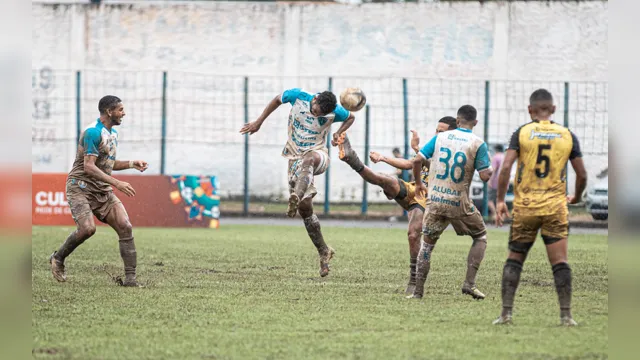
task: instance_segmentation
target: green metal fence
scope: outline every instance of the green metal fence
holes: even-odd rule
[[[608,86],[606,82],[487,81],[373,77],[311,77],[221,76],[174,71],[168,72],[140,71],[106,71],[94,70],[72,71],[43,68],[33,70],[32,86],[33,102],[33,146],[57,148],[61,144],[74,147],[82,128],[97,119],[97,101],[106,94],[118,95],[124,100],[127,116],[122,126],[121,144],[130,144],[132,151],[139,151],[157,165],[157,173],[196,172],[200,169],[228,173],[228,195],[242,197],[242,213],[248,214],[251,199],[262,189],[271,168],[260,156],[265,152],[273,153],[285,144],[287,134],[285,105],[266,121],[260,136],[240,136],[238,132],[242,124],[254,120],[272,98],[287,88],[300,87],[313,91],[331,90],[337,93],[347,86],[359,86],[367,93],[368,103],[365,109],[355,114],[358,120],[349,132],[352,142],[368,164],[368,150],[387,151],[397,146],[409,158],[409,129],[417,129],[421,134],[422,144],[433,134],[437,120],[443,116],[453,115],[462,104],[473,104],[478,110],[478,118],[482,123],[474,131],[490,145],[507,143],[511,133],[520,125],[530,121],[526,109],[529,94],[540,86],[549,89],[556,98],[556,120],[570,127],[581,141],[583,153],[605,161],[608,150]],[[340,184],[361,180],[335,163],[316,186],[324,191],[323,209],[327,215],[336,199],[335,179],[340,178]],[[371,197],[379,195],[373,187],[361,184],[361,197],[352,194],[353,200],[361,203],[361,213],[366,214]],[[211,162],[215,156],[215,171]],[[193,160],[186,164],[185,157]]]

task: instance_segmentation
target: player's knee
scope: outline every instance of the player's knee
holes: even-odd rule
[[[487,242],[487,238],[486,234],[478,237],[474,237],[473,240],[473,246],[476,246],[477,244],[484,243],[485,246]]]
[[[418,242],[420,240],[421,232],[420,230],[416,229],[409,229],[408,234],[408,239],[410,243]]]
[[[306,202],[301,202],[298,208],[298,212],[303,219],[310,217],[312,214],[313,216],[313,210],[311,206],[311,205]]]
[[[95,224],[89,224],[84,224],[79,227],[78,232],[79,238],[85,239],[90,237],[94,235],[96,231],[96,227]]]
[[[125,221],[119,226],[119,235],[122,237],[130,237],[132,234],[132,229],[133,231],[132,224],[128,221],[129,220]]]

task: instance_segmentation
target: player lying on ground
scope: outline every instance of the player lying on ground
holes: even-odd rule
[[[288,129],[288,139],[282,153],[283,157],[289,159],[288,178],[290,196],[287,215],[293,218],[297,212],[303,219],[307,231],[319,254],[320,260],[320,276],[328,276],[329,268],[329,262],[335,253],[334,249],[326,245],[321,230],[318,218],[313,211],[312,201],[317,192],[314,183],[314,177],[325,172],[329,165],[329,158],[325,143],[332,123],[336,122],[342,123],[337,132],[333,134],[332,145],[336,146],[338,136],[346,131],[353,123],[355,119],[353,115],[337,103],[335,95],[328,91],[313,95],[296,88],[287,90],[273,98],[256,121],[244,125],[240,131],[241,134],[252,134],[258,131],[268,116],[283,103],[290,103],[292,107],[289,114]]]
[[[98,105],[100,116],[96,123],[84,130],[80,138],[76,157],[66,182],[66,196],[73,218],[77,225],[77,229],[71,233],[59,249],[52,254],[49,260],[54,278],[61,282],[66,281],[64,261],[76,248],[95,233],[96,229],[93,214],[100,221],[111,226],[119,236],[120,253],[124,263],[125,278],[121,285],[128,286],[137,286],[136,275],[137,258],[131,224],[124,206],[113,192],[112,186],[128,196],[135,196],[135,191],[130,184],[111,177],[111,172],[134,168],[142,173],[149,165],[143,160],[128,161],[116,160],[116,152],[118,144],[118,133],[114,127],[120,125],[125,114],[123,104],[118,97],[109,95],[102,98]]]
[[[430,267],[431,254],[438,238],[450,223],[459,236],[470,235],[473,241],[467,260],[467,271],[461,293],[470,295],[476,299],[484,299],[485,295],[476,287],[476,275],[483,258],[487,244],[486,235],[487,231],[482,217],[469,198],[469,188],[475,171],[478,171],[482,181],[487,182],[492,174],[487,147],[483,140],[471,132],[476,123],[477,110],[472,106],[464,104],[457,112],[457,129],[437,134],[420,151],[413,161],[413,176],[420,176],[421,170],[426,160],[434,158],[430,163],[428,199],[423,221],[423,230],[424,238],[417,259],[416,287],[412,298],[423,298],[424,286]],[[420,198],[427,196],[427,187],[419,181],[416,185],[416,196]]]
[[[406,182],[394,176],[376,172],[365,166],[351,146],[345,133],[338,139],[340,159],[345,162],[367,182],[381,187],[387,198],[395,200],[409,214],[408,235],[410,258],[410,276],[406,290],[406,294],[412,294],[415,287],[416,259],[419,250],[420,238],[425,202],[424,198],[420,200],[415,198],[415,182]],[[413,160],[397,158],[387,158],[375,152],[370,152],[370,159],[375,163],[382,161],[399,169],[412,169]],[[456,120],[452,117],[443,117],[437,124],[436,134],[445,131],[456,128]],[[416,132],[412,131],[411,145],[415,152],[419,151],[419,138]],[[426,182],[428,174],[428,165],[422,168],[421,180]]]
[[[493,324],[507,324],[512,322],[512,313],[515,294],[524,262],[540,230],[552,269],[560,307],[561,325],[572,326],[577,325],[571,315],[572,275],[567,256],[568,238],[568,213],[566,191],[566,167],[569,159],[576,174],[575,187],[575,196],[569,199],[570,204],[578,203],[586,187],[587,177],[577,137],[566,128],[549,120],[556,110],[551,93],[544,89],[538,89],[531,94],[528,109],[532,122],[522,126],[513,133],[499,174],[496,210],[496,224],[500,227],[509,213],[505,200],[511,168],[517,158],[518,170],[514,188],[513,217],[510,233],[508,257],[504,266],[502,280],[502,314]]]

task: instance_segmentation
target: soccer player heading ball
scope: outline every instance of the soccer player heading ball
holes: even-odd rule
[[[331,126],[335,121],[342,124],[333,135],[331,145],[336,146],[338,137],[343,133],[353,124],[355,117],[348,111],[338,104],[335,95],[329,91],[313,94],[302,91],[298,88],[294,88],[285,91],[272,99],[256,121],[246,124],[240,130],[241,134],[254,134],[260,129],[263,123],[269,115],[285,102],[293,105],[289,114],[288,129],[288,139],[281,155],[289,160],[288,168],[289,200],[287,215],[293,218],[298,212],[303,219],[306,229],[319,254],[320,260],[320,274],[323,277],[329,274],[329,261],[336,252],[325,243],[317,216],[313,213],[312,199],[317,193],[314,183],[314,176],[324,173],[329,165],[329,157],[325,144]]]
[[[93,214],[100,221],[111,226],[119,236],[120,253],[124,263],[125,279],[121,284],[125,286],[137,286],[136,277],[137,258],[131,224],[124,206],[113,192],[112,186],[128,196],[135,196],[135,191],[130,184],[111,177],[111,172],[133,168],[141,172],[147,170],[148,164],[143,160],[128,161],[116,160],[116,152],[118,144],[118,133],[114,127],[120,125],[125,114],[124,107],[121,100],[115,96],[107,95],[100,100],[98,106],[100,116],[95,123],[83,131],[80,138],[76,157],[66,183],[66,195],[73,218],[77,225],[77,229],[69,235],[58,251],[54,252],[49,259],[52,273],[55,279],[61,282],[66,281],[64,261],[76,248],[95,233],[96,229]]]

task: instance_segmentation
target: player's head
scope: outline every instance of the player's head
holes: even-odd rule
[[[446,116],[442,118],[438,121],[438,122],[436,130],[436,134],[446,131],[453,130],[457,128],[456,118],[450,116]]]
[[[328,91],[324,91],[324,92],[317,94],[313,99],[311,103],[311,111],[313,115],[318,116],[323,116],[328,114],[334,111],[337,105],[337,101],[336,97],[332,92]]]
[[[473,127],[477,124],[477,110],[473,106],[469,105],[464,105],[458,109],[457,114],[457,119],[456,117],[458,127],[462,126]]]
[[[121,99],[116,96],[111,95],[107,95],[100,99],[98,107],[101,117],[105,117],[111,120],[113,125],[120,125],[125,114],[123,105]]]
[[[400,149],[396,147],[392,150],[392,154],[396,157],[402,157],[402,155]]]
[[[532,120],[548,120],[551,115],[555,112],[556,108],[553,101],[553,97],[551,93],[545,89],[538,89],[531,94],[529,101],[528,111],[530,115]]]
[[[496,144],[494,147],[494,151],[497,153],[501,153],[504,152],[504,146],[501,144]]]

